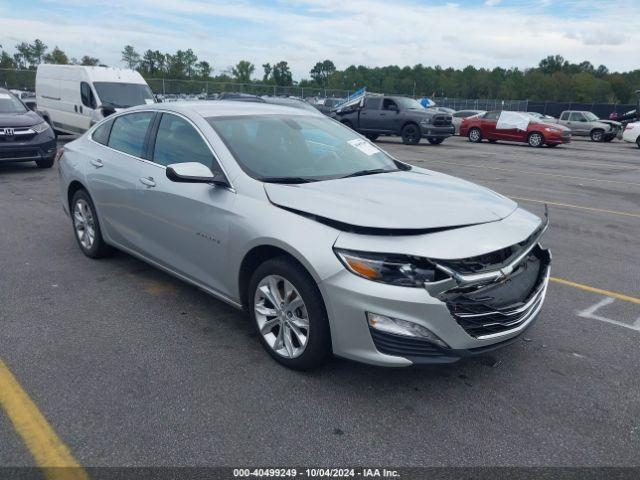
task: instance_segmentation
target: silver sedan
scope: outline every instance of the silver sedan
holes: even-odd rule
[[[483,187],[398,161],[369,141],[333,120],[298,109],[266,104],[221,101],[146,105],[109,116],[77,140],[66,145],[58,157],[63,203],[81,251],[91,259],[106,256],[116,247],[198,287],[248,313],[267,352],[280,363],[297,370],[317,367],[333,355],[377,365],[394,366],[453,362],[510,343],[533,323],[543,304],[549,276],[551,255],[538,243],[549,222],[519,208],[516,203]]]

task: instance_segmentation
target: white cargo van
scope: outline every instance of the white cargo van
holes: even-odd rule
[[[148,103],[154,103],[154,97],[149,87],[141,75],[133,70],[109,67],[96,67],[69,65],[56,65],[42,64],[37,67],[36,82],[36,98],[37,108],[56,131],[73,134],[83,133],[98,121],[114,112],[133,106]]]

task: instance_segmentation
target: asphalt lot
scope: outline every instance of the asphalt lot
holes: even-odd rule
[[[603,145],[580,140],[554,149],[535,149],[514,144],[474,145],[455,137],[439,146],[406,147],[392,139],[378,142],[397,158],[483,184],[540,213],[547,201],[552,223],[545,242],[554,254],[553,282],[539,320],[520,341],[489,356],[446,367],[380,369],[337,359],[320,371],[299,374],[276,365],[262,349],[243,315],[225,304],[125,254],[100,261],[87,260],[76,246],[70,222],[61,210],[56,168],[41,171],[27,164],[0,165],[0,357],[82,466],[216,465],[233,466],[331,466],[465,466],[492,465],[617,466],[640,465],[640,304],[632,301],[640,296],[640,150],[618,141]],[[0,465],[35,465],[32,457],[0,408]],[[610,291],[613,296],[590,290],[584,286]]]

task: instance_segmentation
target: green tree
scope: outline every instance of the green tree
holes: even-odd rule
[[[255,70],[255,66],[251,62],[244,60],[240,60],[232,69],[232,74],[235,79],[239,82],[243,83],[247,83],[251,81],[251,76]]]
[[[46,63],[53,64],[69,64],[69,60],[65,52],[61,50],[58,46],[55,46],[53,50],[50,53],[45,55],[44,60]]]
[[[86,55],[85,55],[80,59],[80,64],[84,66],[98,66],[100,62],[101,61],[97,58]]]
[[[123,63],[130,69],[136,69],[140,62],[140,54],[136,51],[134,47],[130,45],[126,45],[121,53],[122,57],[121,58]]]
[[[317,62],[314,66],[310,71],[310,75],[317,84],[323,87],[326,87],[329,77],[336,71],[336,67],[332,61],[328,59],[320,62]]]
[[[272,75],[273,79],[278,86],[289,86],[293,84],[292,79],[292,75],[287,62],[285,61],[281,61],[274,65],[272,71]]]
[[[266,63],[262,65],[264,73],[263,76],[263,83],[267,83],[271,81],[272,67],[270,63]]]
[[[208,61],[201,61],[196,64],[197,75],[201,78],[205,80],[209,78],[211,74],[212,70],[212,68]]]

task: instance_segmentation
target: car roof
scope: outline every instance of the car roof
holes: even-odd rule
[[[180,102],[159,103],[151,105],[141,105],[127,109],[127,111],[140,110],[146,110],[171,111],[184,114],[196,113],[198,115],[205,118],[214,117],[222,117],[252,115],[275,115],[279,114],[290,115],[311,115],[308,110],[303,109],[268,103],[217,100],[190,101]]]

